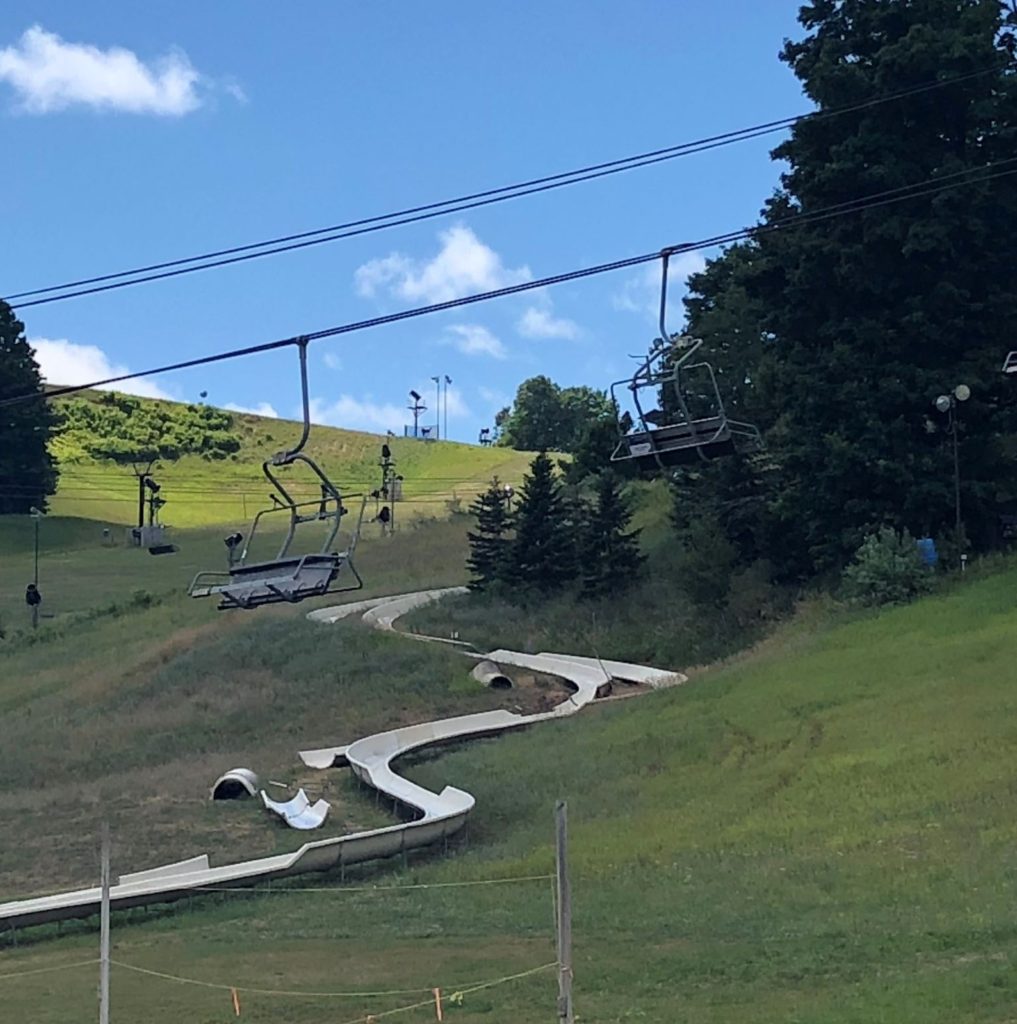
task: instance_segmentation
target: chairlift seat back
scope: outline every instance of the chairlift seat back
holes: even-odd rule
[[[632,432],[621,439],[612,456],[612,461],[654,462],[668,467],[682,465],[698,461],[702,457],[713,458],[732,454],[736,450],[730,425],[725,416],[719,416],[688,422],[664,426],[658,429]]]

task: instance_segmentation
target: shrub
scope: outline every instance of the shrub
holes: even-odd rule
[[[906,529],[900,533],[889,527],[883,527],[876,533],[867,535],[843,575],[844,594],[851,601],[866,606],[906,603],[931,590],[933,583],[933,573],[922,561],[914,539]]]

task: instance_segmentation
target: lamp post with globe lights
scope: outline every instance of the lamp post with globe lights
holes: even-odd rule
[[[971,397],[971,389],[964,383],[957,385],[952,391],[938,396],[933,403],[938,412],[948,415],[948,424],[947,429],[952,438],[954,480],[955,529],[958,543],[961,543],[962,518],[961,513],[960,479],[958,431],[958,405]],[[966,556],[962,554],[962,562],[966,561]]]

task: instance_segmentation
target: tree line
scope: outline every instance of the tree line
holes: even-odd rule
[[[956,566],[959,553],[1000,547],[1017,516],[1017,383],[1000,373],[1003,358],[1017,343],[1017,188],[1004,169],[1017,141],[1017,5],[996,0],[814,0],[799,9],[803,38],[786,42],[779,57],[798,78],[820,116],[799,120],[771,156],[783,169],[751,238],[727,248],[690,279],[683,332],[704,341],[700,354],[714,366],[727,415],[759,426],[765,450],[679,469],[672,478],[675,527],[685,542],[722,551],[734,565],[766,561],[778,580],[800,581],[841,571],[867,538],[891,532],[934,538]],[[519,448],[537,424],[541,443],[574,453],[572,476],[581,477],[608,461],[612,441],[624,427],[604,396],[585,420],[585,435],[572,426],[547,433],[567,391],[536,378],[521,387],[501,439]],[[963,384],[971,398],[943,411],[934,404]],[[955,441],[962,515],[960,531],[955,523]]]
[[[638,578],[644,561],[639,549],[638,531],[630,528],[632,513],[621,492],[620,482],[610,471],[599,474],[590,496],[566,487],[546,452],[536,455],[517,493],[507,492],[496,477],[469,509],[476,518],[475,529],[468,533],[471,590],[497,593],[511,600],[522,601],[572,589],[585,598],[596,599],[626,589]]]

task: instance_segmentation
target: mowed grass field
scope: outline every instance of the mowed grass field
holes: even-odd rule
[[[1017,570],[966,580],[911,607],[864,615],[813,603],[747,654],[696,672],[685,687],[595,707],[569,720],[406,760],[406,774],[434,788],[461,785],[479,800],[466,844],[399,864],[365,866],[347,880],[312,876],[251,895],[211,895],[174,908],[114,916],[114,1021],[235,1020],[228,987],[238,986],[244,1020],[284,1022],[352,1021],[422,1001],[395,1020],[432,1021],[431,986],[453,992],[553,961],[550,891],[546,880],[459,887],[444,884],[545,875],[553,866],[552,809],[559,796],[569,800],[574,901],[576,1005],[585,1022],[1006,1022],[1017,1018],[1017,815],[1017,673],[1012,656]],[[487,706],[498,698],[471,687],[450,653],[348,627],[313,627],[295,609],[216,617],[205,604],[168,599],[159,606],[123,610],[82,623],[79,633],[7,650],[0,692],[0,830],[5,896],[31,889],[52,872],[69,879],[94,874],[100,794],[109,796],[121,871],[194,851],[222,855],[295,843],[248,807],[210,808],[203,793],[218,767],[242,758],[294,782],[297,748],[344,740],[363,728]],[[5,1018],[63,1024],[94,1013],[95,967],[0,979]],[[448,1021],[532,1024],[554,1018],[555,979],[551,970],[476,991],[446,1009]],[[0,952],[0,975],[45,969],[95,957],[95,921],[27,932]],[[400,579],[404,564],[440,574],[463,544],[461,523],[420,526],[428,542],[409,549],[410,533],[379,549],[374,586]],[[339,771],[307,780],[327,788],[342,827],[367,825],[386,813]],[[558,649],[592,626],[559,621]],[[401,891],[362,886],[439,884]],[[206,984],[136,973],[134,967]],[[474,620],[460,609],[464,639]]]
[[[403,501],[397,511],[405,515],[444,516],[448,501],[467,503],[496,476],[517,487],[533,455],[508,449],[449,442],[396,438],[323,426],[314,426],[305,452],[315,459],[343,493],[370,492],[381,484],[379,461],[382,443],[390,444],[397,474],[403,475]],[[191,455],[174,462],[162,462],[153,472],[167,501],[161,520],[178,528],[249,521],[258,510],[267,506],[271,487],[260,471],[263,460],[297,443],[302,427],[299,422],[234,413],[234,430],[243,444],[236,456],[215,462]],[[58,492],[50,502],[53,514],[125,524],[137,523],[137,482],[130,467],[86,460],[62,463]],[[293,482],[293,494],[316,499],[320,491],[311,472],[300,467],[283,472],[286,479]]]

